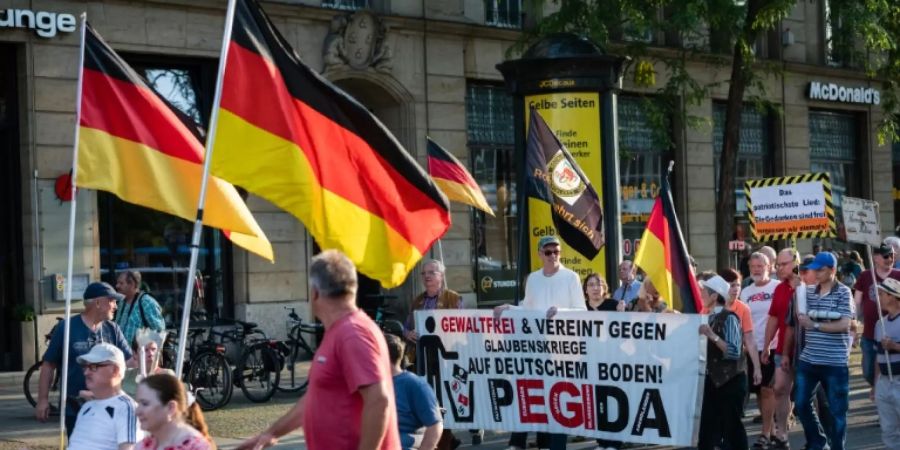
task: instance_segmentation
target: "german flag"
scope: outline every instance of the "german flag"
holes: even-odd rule
[[[662,178],[660,193],[656,200],[635,256],[634,263],[645,272],[656,289],[672,308],[685,313],[699,313],[702,309],[699,287],[694,273],[673,204],[667,173]]]
[[[427,139],[428,169],[430,176],[438,186],[451,201],[467,204],[494,216],[494,214],[477,183],[459,160],[428,137]]]
[[[303,63],[254,0],[238,0],[221,93],[215,152],[212,161],[212,172],[268,200],[301,220],[322,249],[341,249],[357,266],[359,271],[389,287],[398,286],[431,245],[446,232],[450,224],[449,205],[446,198],[388,130],[364,106],[317,74]]]
[[[86,25],[78,147],[77,186],[110,192],[125,201],[174,215],[190,221],[195,220],[202,176],[204,148],[197,128],[189,119],[154,92],[141,77],[116,54],[90,26]],[[220,229],[236,244],[271,261],[274,257],[271,245],[234,187],[221,179],[210,176],[203,219],[205,225]]]

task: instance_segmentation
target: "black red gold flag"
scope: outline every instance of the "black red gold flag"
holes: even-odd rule
[[[322,249],[340,249],[356,264],[359,271],[389,287],[398,286],[431,245],[446,232],[450,225],[449,204],[444,195],[398,141],[368,109],[304,64],[254,0],[238,0],[227,56],[211,172],[269,201],[300,219]]]
[[[461,162],[429,137],[427,139],[428,167],[429,175],[451,201],[467,204],[494,216],[494,214],[477,183]]]
[[[656,289],[672,308],[685,313],[699,313],[702,309],[699,286],[690,263],[690,258],[675,211],[667,174],[662,179],[660,193],[656,200],[635,256],[635,264],[645,272]]]
[[[86,24],[84,66],[82,70],[82,92],[79,124],[78,165],[76,186],[107,191],[128,202],[161,211],[189,220],[195,220],[203,169],[204,148],[196,125],[151,89],[143,78],[119,57],[90,26]],[[272,247],[235,188],[222,179],[210,177],[207,190],[204,224],[221,229],[234,243],[271,261],[273,257]]]

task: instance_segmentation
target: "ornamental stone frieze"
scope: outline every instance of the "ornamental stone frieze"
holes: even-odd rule
[[[325,72],[350,69],[357,70],[371,70],[389,74],[392,70],[392,61],[391,48],[386,44],[387,29],[382,20],[370,11],[360,10],[350,13],[337,15],[332,19],[329,33],[325,40],[323,51],[324,68]]]

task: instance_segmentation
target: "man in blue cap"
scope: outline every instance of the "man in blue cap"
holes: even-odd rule
[[[835,279],[837,258],[831,252],[819,252],[807,267],[816,273],[816,284],[808,287],[806,294],[806,312],[798,315],[798,324],[806,331],[805,344],[802,348],[797,365],[795,404],[803,427],[809,450],[841,450],[845,449],[849,386],[848,359],[851,345],[850,326],[854,314],[850,289]],[[811,402],[817,385],[821,385],[826,394],[833,426],[826,438],[818,418],[813,411]]]
[[[117,346],[122,352],[126,360],[132,358],[132,352],[120,328],[113,321],[118,302],[124,298],[110,285],[103,282],[94,282],[87,287],[83,294],[84,312],[71,318],[70,327],[68,373],[63,376],[67,383],[67,397],[76,397],[82,391],[87,389],[83,370],[76,362],[78,357],[87,354],[96,344],[107,343]],[[56,370],[62,366],[65,323],[61,322],[54,330],[50,343],[42,359],[39,384],[39,391],[35,414],[38,420],[46,421],[50,413],[49,389]],[[66,416],[65,421],[67,433],[71,434],[77,416],[78,408],[74,401],[67,400]]]

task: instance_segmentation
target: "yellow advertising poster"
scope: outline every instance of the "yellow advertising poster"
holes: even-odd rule
[[[601,139],[601,108],[599,92],[567,92],[524,96],[526,131],[530,120],[530,108],[534,107],[574,158],[592,184],[599,197],[603,199]],[[528,216],[529,248],[532,272],[541,267],[541,262],[537,255],[537,243],[542,236],[558,234],[552,220],[550,205],[540,200],[528,198]],[[561,262],[566,267],[578,273],[582,278],[593,271],[605,275],[605,246],[593,260],[589,260],[579,253],[569,247],[563,241]]]

